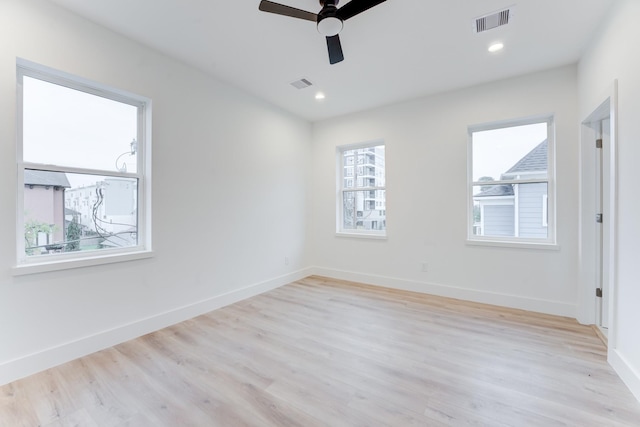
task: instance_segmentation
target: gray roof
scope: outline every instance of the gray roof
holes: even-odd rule
[[[65,207],[64,212],[65,212],[65,216],[68,215],[81,215],[81,213],[75,210],[68,208]]]
[[[33,170],[25,169],[24,174],[24,185],[30,185],[71,188],[71,186],[65,173],[48,171]]]
[[[486,197],[509,196],[514,196],[513,185],[488,185],[482,187],[487,187],[479,193],[473,196],[474,198],[479,197]]]
[[[548,148],[547,138],[521,159],[503,175],[511,175],[524,172],[545,171],[547,170],[547,156]]]
[[[548,146],[547,139],[545,139],[517,162],[515,165],[502,175],[501,179],[508,180],[509,175],[516,175],[520,173],[528,172],[547,171],[547,160]],[[514,196],[513,185],[492,185],[488,184],[481,187],[485,188],[479,193],[473,197],[489,197]]]

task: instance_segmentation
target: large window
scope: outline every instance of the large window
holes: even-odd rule
[[[380,142],[376,142],[362,145],[338,147],[337,157],[338,181],[338,199],[337,232],[347,234],[382,236],[386,235],[386,202],[385,179],[385,146]]]
[[[149,145],[147,128],[150,120],[150,103],[147,99],[23,61],[19,61],[17,70],[18,86],[18,225],[17,248],[18,265],[37,264],[148,251],[149,245],[148,195],[149,187]]]
[[[551,117],[535,118],[470,127],[469,169],[469,239],[473,241],[499,241],[531,243],[555,243],[554,184],[554,165],[553,161],[554,145],[553,121]]]

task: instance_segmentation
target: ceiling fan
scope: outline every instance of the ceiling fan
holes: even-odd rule
[[[345,5],[338,9],[337,6],[339,0],[319,0],[322,8],[318,14],[295,8],[266,0],[261,0],[259,10],[276,14],[312,21],[317,23],[318,32],[326,37],[329,56],[330,64],[334,64],[343,61],[344,57],[338,33],[343,29],[343,21],[351,18],[387,0],[352,0]]]

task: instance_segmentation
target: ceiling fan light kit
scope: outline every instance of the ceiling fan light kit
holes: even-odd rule
[[[339,34],[343,27],[343,22],[387,0],[352,0],[338,10],[337,5],[339,0],[319,0],[322,8],[318,14],[317,14],[266,0],[261,0],[258,10],[281,15],[316,22],[318,32],[326,37],[328,51],[330,63],[334,64],[344,60]]]
[[[343,28],[343,21],[336,17],[328,17],[323,19],[317,23],[317,29],[319,33],[327,37],[334,36],[338,34]]]

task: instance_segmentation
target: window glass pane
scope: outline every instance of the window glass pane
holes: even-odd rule
[[[386,229],[386,225],[385,198],[386,194],[385,190],[368,190],[364,191],[343,191],[343,229],[348,230],[373,230],[380,231]]]
[[[25,252],[27,256],[61,252],[71,252],[137,246],[138,208],[138,179],[34,170],[24,170],[24,202]]]
[[[508,185],[479,185],[473,187],[473,234],[477,236],[533,238],[548,238],[548,227],[547,223],[548,215],[547,199],[548,183],[516,183]]]
[[[472,156],[473,182],[481,181],[546,178],[548,161],[547,122],[474,132],[472,136]]]
[[[137,173],[137,144],[135,140],[137,133],[137,107],[127,104],[26,76],[23,76],[23,159],[27,162],[94,169]]]
[[[384,145],[383,145],[343,151],[343,177],[353,178],[352,183],[359,188],[376,187],[385,187],[385,149]],[[345,189],[347,185],[348,180],[344,180]]]

